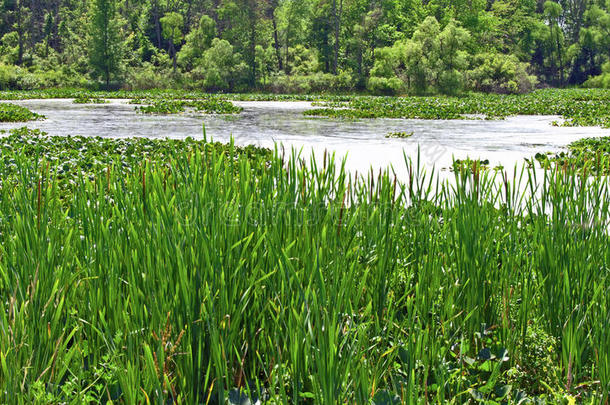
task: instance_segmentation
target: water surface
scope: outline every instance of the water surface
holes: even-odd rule
[[[191,113],[175,115],[156,115],[138,114],[126,100],[111,100],[109,104],[93,105],[74,104],[69,98],[13,101],[47,117],[44,121],[14,124],[0,123],[1,130],[25,125],[43,130],[52,135],[77,135],[110,137],[201,138],[204,123],[208,137],[225,143],[233,136],[237,145],[251,144],[272,148],[276,142],[287,148],[296,147],[308,156],[312,151],[321,155],[324,150],[335,151],[338,157],[348,156],[347,169],[362,172],[392,165],[400,175],[403,169],[404,155],[414,158],[419,154],[422,163],[430,167],[448,168],[453,158],[489,159],[491,166],[501,165],[510,168],[539,152],[558,151],[574,140],[586,137],[610,135],[610,131],[594,127],[553,127],[550,122],[561,119],[551,116],[516,116],[501,120],[488,121],[484,120],[336,119],[304,116],[302,112],[312,107],[309,102],[234,102],[245,108],[241,114],[228,116]],[[405,139],[386,139],[388,132],[414,132],[412,137]]]

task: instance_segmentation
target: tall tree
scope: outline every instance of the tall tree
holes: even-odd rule
[[[549,0],[544,3],[544,14],[550,29],[551,59],[551,64],[552,68],[555,72],[559,71],[559,76],[557,80],[559,84],[564,84],[563,43],[564,39],[560,24],[560,18],[563,12],[562,6],[558,3]]]
[[[332,14],[332,9],[326,1],[321,1],[313,17],[311,35],[311,42],[318,50],[320,59],[324,67],[324,72],[330,72],[332,67],[334,71],[334,60],[333,51],[331,45],[331,37],[333,30],[333,23],[331,18]]]
[[[30,12],[28,8],[24,6],[24,0],[16,0],[15,4],[14,15],[14,21],[15,19],[14,28],[16,33],[18,37],[18,49],[17,64],[22,66],[25,47],[26,41],[29,31],[26,29],[30,19]]]
[[[278,66],[278,70],[283,70],[283,65],[281,53],[281,45],[280,45],[278,28],[277,19],[275,13],[279,6],[279,0],[270,0],[268,6],[267,10],[266,17],[271,20],[272,24],[273,40],[273,45],[275,52],[277,60]]]
[[[163,37],[169,41],[169,52],[173,62],[173,69],[176,73],[177,65],[177,57],[176,44],[182,41],[183,35],[182,31],[184,23],[182,15],[176,12],[170,12],[160,19],[162,29]]]
[[[333,67],[333,74],[337,75],[338,69],[338,64],[340,43],[341,21],[343,9],[343,0],[339,0],[339,4],[337,4],[337,0],[332,0],[332,8],[334,31],[334,44]]]
[[[95,77],[102,77],[107,87],[109,86],[111,78],[119,72],[122,56],[122,52],[121,41],[119,33],[119,26],[116,14],[116,5],[115,0],[93,0],[92,4],[90,24],[89,51],[89,62]]]

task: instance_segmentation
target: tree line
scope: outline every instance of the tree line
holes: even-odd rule
[[[490,91],[511,93],[528,91],[537,86],[610,85],[610,0],[388,0],[3,0],[0,4],[0,88],[25,88],[61,85],[97,85],[139,88],[162,87],[189,87],[217,91],[269,90],[294,92],[367,90],[381,94],[418,93],[458,93],[464,90]]]

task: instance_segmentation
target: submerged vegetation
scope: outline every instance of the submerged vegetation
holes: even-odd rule
[[[403,184],[388,173],[354,179],[329,157],[307,165],[296,155],[194,141],[52,137],[23,128],[2,139],[0,181],[0,292],[5,310],[0,312],[0,402],[21,403],[247,403],[425,403],[606,403],[610,392],[610,279],[609,260],[610,183],[604,177],[585,177],[570,168],[540,172],[528,167],[513,173],[483,171],[470,164],[455,172],[454,185],[439,183],[415,163],[407,162],[410,175]]]
[[[42,119],[45,117],[31,111],[24,107],[13,104],[7,103],[0,103],[0,122],[23,122],[33,120]]]

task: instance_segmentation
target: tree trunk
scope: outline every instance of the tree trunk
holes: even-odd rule
[[[563,64],[562,57],[561,45],[559,39],[559,35],[557,35],[556,38],[558,57],[558,61],[560,73],[560,84],[563,85],[564,83],[564,68]]]
[[[157,0],[153,1],[153,15],[155,27],[155,33],[157,41],[157,46],[160,50],[161,48],[161,35],[160,20],[158,2]]]
[[[291,3],[290,8],[290,9],[288,13],[288,19],[285,36],[285,59],[284,70],[285,74],[289,75],[290,74],[289,67],[289,42],[292,18],[291,17],[292,9],[293,5]]]
[[[274,15],[272,17],[274,46],[278,63],[278,68],[281,72],[283,70],[283,66],[280,49],[280,45],[278,35],[277,23]]]
[[[24,44],[24,37],[23,20],[22,11],[21,0],[18,0],[16,6],[17,29],[18,39],[18,57],[17,64],[21,66],[23,62]]]
[[[252,10],[251,20],[250,35],[250,42],[249,47],[250,45],[251,79],[251,85],[254,86],[256,85],[256,23],[255,10]],[[253,4],[252,7],[256,7]]]
[[[186,10],[184,31],[182,31],[186,33],[190,32],[191,23],[192,15],[192,0],[191,0],[187,2],[188,4],[187,10]]]
[[[43,2],[38,0],[31,0],[30,5],[30,11],[31,11],[29,24],[30,32],[29,44],[32,49],[34,45],[42,39],[44,19]]]
[[[170,40],[170,55],[172,55],[173,67],[173,71],[175,75],[177,68],[177,53],[174,45],[173,40]]]
[[[340,28],[339,17],[337,7],[337,0],[333,0],[332,5],[332,12],[334,24],[335,37],[334,50],[333,64],[332,71],[336,76],[338,69],[338,64],[339,42],[339,26]]]

